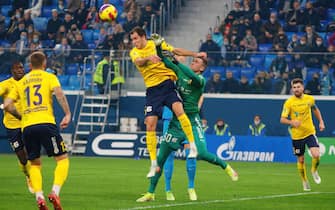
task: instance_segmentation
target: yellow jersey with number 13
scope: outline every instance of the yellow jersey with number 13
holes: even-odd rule
[[[304,94],[299,98],[295,96],[292,96],[285,101],[282,112],[281,117],[287,118],[288,116],[292,120],[297,120],[301,122],[300,126],[296,128],[292,127],[291,134],[292,139],[294,140],[298,140],[303,139],[311,135],[316,133],[312,118],[312,109],[316,106],[315,103],[314,97],[309,95]]]
[[[177,77],[173,70],[170,69],[165,66],[163,62],[153,63],[149,61],[143,66],[136,66],[139,71],[143,77],[145,85],[147,88],[159,85],[161,83],[166,80],[170,79],[176,82],[177,78]],[[156,51],[156,47],[153,41],[151,40],[147,40],[147,43],[145,47],[141,49],[137,49],[135,46],[130,52],[130,56],[132,60],[133,64],[134,63],[136,59],[140,58],[149,57],[147,56],[157,55]],[[161,46],[163,50],[173,51],[174,48],[170,45],[169,45],[165,42],[163,42]]]
[[[53,110],[53,89],[56,87],[60,87],[60,84],[56,76],[43,70],[35,69],[24,76],[17,84],[16,88],[11,91],[8,97],[20,101],[22,109],[22,128],[32,125],[47,123],[56,124],[54,115]]]

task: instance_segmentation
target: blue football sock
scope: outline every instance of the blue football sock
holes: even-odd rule
[[[194,183],[196,171],[196,159],[194,158],[187,158],[186,161],[186,166],[188,178],[188,186],[189,190],[190,188],[194,188]],[[189,153],[189,149],[185,149],[186,154],[186,158],[187,157]]]
[[[174,166],[174,152],[171,152],[166,161],[164,164],[164,170],[163,168],[165,179],[165,188],[166,192],[169,191],[171,191],[171,180],[173,172]]]

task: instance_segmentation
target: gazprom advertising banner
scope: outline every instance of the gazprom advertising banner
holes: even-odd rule
[[[221,159],[229,161],[276,162],[295,162],[296,160],[292,152],[291,140],[287,137],[263,137],[241,136],[224,137],[213,135],[206,135],[207,139],[207,147],[210,152],[218,155]],[[90,135],[85,155],[94,156],[103,156],[137,158],[148,158],[149,156],[145,142],[145,134],[107,133],[105,134],[94,134]],[[181,149],[176,152],[175,156],[178,158],[185,158],[185,152]],[[158,136],[158,146],[162,139],[162,136]]]
[[[289,137],[281,137],[241,136],[234,136],[228,137],[212,135],[206,135],[207,139],[207,145],[208,151],[215,154],[222,159],[226,161],[236,161],[277,162],[295,162],[296,160],[295,156],[292,153],[292,146],[291,141]]]

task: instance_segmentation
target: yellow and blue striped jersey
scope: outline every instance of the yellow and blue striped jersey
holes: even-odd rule
[[[315,126],[314,128],[312,117],[312,110],[315,106],[315,100],[313,96],[307,95],[305,94],[300,98],[293,96],[292,96],[285,101],[281,115],[281,117],[287,118],[288,117],[292,120],[297,120],[301,122],[300,126],[296,128],[292,127],[291,132],[291,136],[293,140],[297,140],[302,139],[308,136],[316,133]]]
[[[148,88],[149,87],[157,86],[158,85],[164,81],[170,79],[176,82],[177,78],[177,77],[175,73],[170,69],[165,66],[163,62],[154,63],[148,62],[143,66],[136,66],[139,71],[142,75],[144,79],[145,86]],[[137,59],[140,58],[149,57],[147,56],[157,55],[155,43],[151,40],[147,40],[147,43],[145,47],[141,49],[138,49],[134,47],[130,52],[130,56],[133,62]],[[169,45],[165,42],[163,42],[161,46],[163,50],[173,51],[173,46]]]
[[[0,83],[0,95],[3,99],[4,100],[7,98],[11,90],[14,89],[18,81],[17,81],[12,77],[8,79],[1,82]],[[3,123],[6,128],[10,129],[14,129],[21,128],[21,121],[8,112],[4,111]],[[21,106],[19,102],[17,101],[16,100],[14,104],[18,112],[21,113]]]
[[[9,93],[8,98],[20,101],[22,109],[22,128],[32,125],[46,123],[56,124],[55,119],[53,112],[53,89],[56,87],[60,87],[60,84],[56,76],[45,71],[44,70],[34,69],[27,74],[17,83],[16,87]]]

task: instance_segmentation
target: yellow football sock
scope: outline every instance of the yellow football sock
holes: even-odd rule
[[[69,158],[67,158],[57,161],[57,164],[54,173],[54,185],[57,185],[61,187],[64,183],[68,175],[69,167]]]
[[[149,152],[150,160],[156,160],[157,158],[157,143],[156,132],[154,131],[147,131],[146,134],[146,141],[148,152]]]
[[[189,119],[186,114],[183,114],[179,116],[178,119],[181,125],[182,129],[186,136],[188,141],[190,142],[194,142],[194,134],[193,136],[192,126]]]
[[[303,181],[307,181],[306,168],[305,164],[303,163],[297,162],[297,166],[299,174]]]
[[[31,165],[30,161],[27,161],[27,162],[24,166],[19,160],[18,163],[20,169],[25,175],[26,176],[30,177],[29,176],[29,172]]]
[[[311,171],[314,173],[317,169],[319,165],[320,161],[320,157],[316,158],[312,158],[312,162]]]
[[[32,186],[34,190],[34,192],[41,192],[42,190],[42,181],[41,166],[37,165],[31,165],[30,170],[30,178]]]

